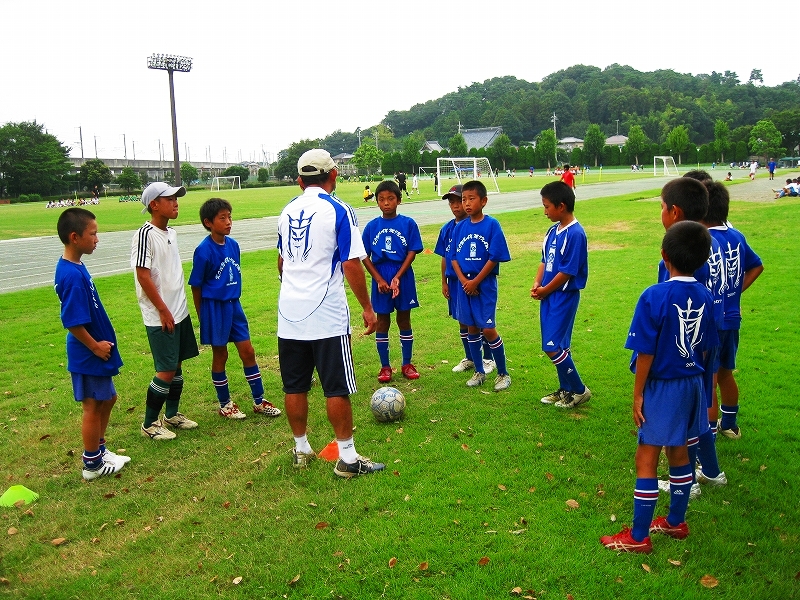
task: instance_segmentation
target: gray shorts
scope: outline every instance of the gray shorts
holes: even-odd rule
[[[199,355],[198,346],[190,316],[187,316],[182,322],[176,323],[172,333],[165,331],[159,326],[146,326],[147,335],[153,357],[156,372],[174,372],[182,361]]]

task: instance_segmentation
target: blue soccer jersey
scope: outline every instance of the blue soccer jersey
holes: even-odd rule
[[[107,341],[113,343],[110,358],[106,361],[96,356],[92,351],[69,332],[67,333],[66,344],[68,361],[67,370],[72,373],[94,376],[116,376],[123,363],[118,349],[115,332],[94,286],[92,278],[83,263],[77,264],[62,258],[57,263],[55,274],[55,291],[61,303],[61,318],[64,328],[83,326],[96,342]]]
[[[718,345],[717,331],[713,318],[713,299],[709,291],[692,277],[674,277],[668,281],[651,286],[642,293],[635,310],[625,347],[634,351],[634,359],[637,353],[653,355],[654,359],[649,374],[648,379],[680,379],[704,374],[704,360],[703,353]]]
[[[382,263],[395,263],[398,269],[410,252],[420,253],[423,249],[419,227],[413,219],[404,215],[397,215],[391,219],[387,219],[381,216],[374,219],[365,226],[362,236],[364,246],[369,258],[376,266]]]
[[[499,263],[511,261],[510,254],[504,234],[498,220],[488,215],[484,215],[482,220],[476,223],[467,218],[456,224],[452,236],[451,260],[456,260],[463,274],[470,278],[480,273],[486,263],[491,260],[498,263],[490,273],[495,276],[499,274]]]
[[[721,247],[722,264],[723,264],[720,287],[722,293],[724,297],[724,305],[725,313],[723,330],[738,330],[741,325],[741,313],[740,304],[745,272],[762,264],[760,257],[751,249],[742,233],[731,227],[723,226],[709,228],[712,237],[718,241]]]
[[[545,266],[541,285],[546,286],[560,272],[570,276],[569,280],[562,286],[561,291],[575,291],[585,288],[588,276],[588,244],[585,232],[578,221],[573,221],[561,229],[560,224],[554,224],[547,232],[542,247],[542,262]]]
[[[192,271],[188,282],[190,286],[201,288],[202,298],[207,299],[225,301],[241,298],[241,288],[240,247],[234,239],[226,236],[224,245],[217,244],[209,234],[198,246],[194,252]]]
[[[452,219],[441,228],[434,251],[435,254],[443,257],[445,264],[445,277],[451,278],[456,276],[451,263],[452,237],[454,229],[457,223],[455,219]]]

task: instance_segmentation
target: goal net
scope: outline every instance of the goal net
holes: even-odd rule
[[[679,175],[677,167],[673,157],[671,156],[654,156],[654,176],[677,176]]]
[[[486,187],[488,193],[499,193],[499,187],[493,170],[487,157],[443,157],[437,159],[436,171],[439,188],[436,193],[442,193],[442,190],[448,190],[454,185],[461,184],[474,179],[481,179]]]
[[[222,176],[216,177],[216,176],[212,178],[211,187],[211,191],[230,190],[234,190],[236,189],[241,190],[240,176]]]

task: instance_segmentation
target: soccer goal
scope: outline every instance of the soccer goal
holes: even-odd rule
[[[659,174],[666,176],[679,176],[678,170],[675,162],[673,156],[654,156],[654,176],[659,176]],[[658,166],[659,160],[663,166],[661,170]],[[660,169],[663,173],[658,173]]]
[[[211,184],[211,191],[230,190],[241,190],[240,176],[220,176],[218,177],[213,177]]]
[[[439,184],[439,193],[457,184],[462,184],[470,180],[477,179],[482,179],[489,193],[499,193],[499,187],[493,170],[487,157],[443,157],[437,159],[436,172]]]

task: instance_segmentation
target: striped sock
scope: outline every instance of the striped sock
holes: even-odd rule
[[[649,536],[649,530],[654,514],[658,496],[657,478],[637,478],[634,493],[634,511],[631,535],[635,541],[641,541]]]
[[[230,396],[227,376],[224,370],[220,372],[212,372],[211,375],[212,380],[220,406],[223,407],[230,401]]]
[[[470,356],[474,364],[475,371],[482,374],[485,374],[482,358],[481,347],[481,335],[479,334],[469,334],[468,337],[470,352]]]
[[[694,437],[687,440],[687,447],[689,458],[689,463],[692,467],[692,483],[696,483],[694,468],[696,466],[698,453],[699,437]]]
[[[465,358],[472,360],[470,348],[468,338],[468,329],[465,327],[460,327],[460,336],[465,353]]]
[[[250,387],[253,400],[255,405],[259,405],[263,403],[264,390],[262,377],[258,366],[257,364],[250,367],[243,367],[245,377]]]
[[[94,470],[100,467],[103,462],[102,457],[102,453],[99,449],[95,451],[84,450],[82,457],[83,459],[84,467],[88,470]]]
[[[674,527],[684,522],[689,502],[690,492],[693,480],[693,469],[691,463],[681,466],[669,468],[670,480],[670,502],[669,513],[667,517],[667,522]]]
[[[182,375],[182,369],[178,368],[170,385],[166,401],[165,411],[165,415],[168,419],[174,417],[178,412],[180,399],[183,389],[184,381]]]
[[[497,338],[489,343],[495,363],[498,375],[507,375],[508,373],[506,366],[506,357],[502,338],[498,334]]]
[[[154,376],[147,390],[146,406],[144,424],[145,427],[150,427],[152,423],[158,420],[160,415],[161,410],[166,400],[170,384]]]
[[[402,364],[405,365],[411,363],[413,347],[413,330],[411,329],[399,331],[399,334],[402,352]]]
[[[732,406],[720,404],[720,408],[722,415],[720,426],[722,430],[737,429],[737,416],[739,408],[739,405]]]
[[[99,450],[102,455],[106,450],[105,442],[105,438],[100,438],[99,443]]]
[[[717,420],[713,421],[709,420],[709,427],[712,433],[715,440],[716,440],[718,427],[717,426]]]
[[[481,333],[481,339],[483,354],[483,358],[487,360],[493,360],[493,353],[491,345]]]
[[[389,345],[388,332],[376,332],[376,345],[382,368],[390,366],[389,357]]]
[[[705,476],[713,478],[720,474],[720,470],[713,433],[709,429],[698,437],[697,456],[702,467],[702,472]]]

